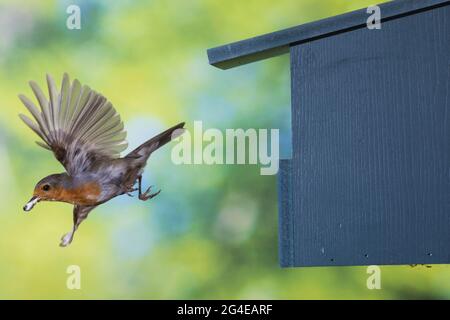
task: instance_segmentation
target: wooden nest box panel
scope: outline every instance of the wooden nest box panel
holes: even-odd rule
[[[280,264],[285,267],[304,266],[423,264],[450,263],[450,0],[398,0],[379,5],[382,17],[380,30],[369,30],[366,24],[368,15],[365,9],[208,50],[210,64],[224,69],[286,53],[291,54],[292,126],[292,159],[281,160],[278,176],[279,200]]]

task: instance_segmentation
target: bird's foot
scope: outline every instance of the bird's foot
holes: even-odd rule
[[[70,232],[66,234],[61,238],[60,247],[65,247],[69,245],[72,242],[73,238],[73,232]]]
[[[139,194],[139,199],[143,201],[146,201],[153,198],[158,195],[161,191],[162,190],[157,191],[157,192],[152,194],[150,193],[152,186],[150,186],[147,190],[146,192],[142,193]]]
[[[137,191],[139,189],[137,188],[133,188],[126,192],[127,195],[131,197],[134,197],[134,195],[130,193]]]

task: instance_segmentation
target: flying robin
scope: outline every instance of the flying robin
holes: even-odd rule
[[[57,160],[62,163],[67,172],[47,176],[36,184],[32,197],[23,209],[28,212],[40,201],[59,201],[73,204],[73,230],[62,237],[60,245],[64,247],[70,244],[79,225],[95,207],[117,196],[138,191],[139,200],[147,201],[161,192],[151,193],[151,187],[142,193],[142,175],[149,156],[156,150],[184,132],[184,123],[180,123],[152,138],[122,158],[120,154],[127,146],[123,122],[110,102],[102,95],[76,80],[70,82],[68,74],[64,74],[60,92],[58,92],[53,78],[47,74],[49,101],[35,82],[29,81],[40,107],[40,111],[25,95],[18,95],[36,121],[36,123],[23,114],[18,115],[42,140],[38,145],[53,152]]]

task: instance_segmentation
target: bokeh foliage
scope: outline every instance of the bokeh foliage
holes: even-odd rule
[[[131,149],[161,130],[180,121],[186,121],[189,128],[195,120],[203,120],[204,127],[231,128],[280,128],[285,134],[289,129],[289,59],[284,56],[226,71],[208,66],[206,54],[208,48],[371,5],[368,0],[247,0],[242,0],[62,1],[0,1],[0,2],[0,162],[2,170],[0,186],[0,298],[57,298],[125,298],[170,298],[272,298],[277,299],[328,298],[450,298],[450,273],[447,266],[420,267],[412,268],[408,266],[382,267],[382,290],[369,291],[366,287],[366,268],[360,267],[281,269],[278,264],[277,201],[275,176],[259,176],[259,166],[176,166],[170,162],[170,147],[159,150],[151,159],[143,181],[163,189],[161,195],[147,203],[123,196],[99,207],[81,226],[71,247],[63,249],[58,247],[59,237],[72,227],[72,207],[66,204],[40,203],[28,216],[20,209],[30,196],[35,183],[43,176],[63,170],[51,154],[33,144],[35,136],[16,116],[25,110],[17,98],[18,93],[32,94],[26,83],[32,79],[44,85],[45,72],[54,75],[59,82],[64,71],[101,92],[111,100],[126,121]],[[71,291],[66,288],[66,267],[71,264],[80,265],[82,272],[82,289]],[[68,4],[78,4],[82,11],[82,30],[68,30],[65,25]]]

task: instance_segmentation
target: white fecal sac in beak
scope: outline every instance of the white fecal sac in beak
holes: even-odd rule
[[[32,197],[28,203],[23,207],[23,210],[28,212],[29,211],[35,206],[38,201],[39,203],[39,197],[35,196],[33,197]]]

